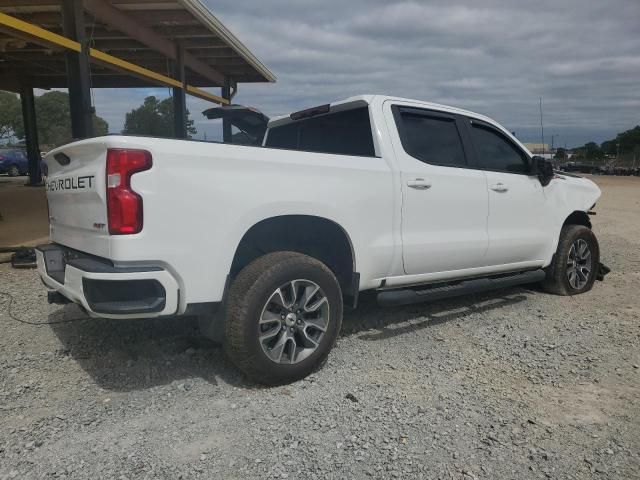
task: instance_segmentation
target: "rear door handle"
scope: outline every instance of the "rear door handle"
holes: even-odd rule
[[[491,190],[493,190],[497,192],[504,192],[508,191],[508,187],[507,185],[500,182],[490,186]]]
[[[425,190],[431,187],[431,182],[428,181],[422,178],[415,178],[417,179],[409,180],[407,181],[407,185],[411,188],[417,189],[420,190]]]

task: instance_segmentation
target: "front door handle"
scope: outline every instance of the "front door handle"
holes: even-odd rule
[[[409,180],[407,181],[407,185],[411,188],[417,189],[420,190],[425,190],[431,187],[431,182],[428,181],[422,178],[415,178],[417,179]]]
[[[491,190],[493,190],[497,192],[504,192],[508,191],[508,186],[505,184],[500,182],[490,186]]]

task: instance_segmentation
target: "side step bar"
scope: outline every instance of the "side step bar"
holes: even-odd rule
[[[537,270],[513,274],[509,274],[466,280],[453,283],[441,283],[428,286],[386,291],[378,292],[377,299],[378,304],[382,306],[396,306],[444,299],[467,294],[472,294],[526,284],[539,282],[544,280],[546,273],[542,270]]]

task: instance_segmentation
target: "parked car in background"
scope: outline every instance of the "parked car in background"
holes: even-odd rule
[[[568,162],[560,166],[560,171],[568,172],[581,173],[592,174],[596,170],[596,166],[590,164],[579,162]]]
[[[28,161],[28,157],[26,149],[19,147],[17,148],[0,148],[0,174],[7,174],[12,177],[29,174]],[[42,177],[46,177],[48,173],[48,168],[46,163],[41,159],[40,165]],[[42,152],[41,157],[44,157],[45,152]]]
[[[21,148],[2,148],[0,151],[0,174],[7,174],[11,176],[27,175],[28,171],[28,158],[25,150]]]

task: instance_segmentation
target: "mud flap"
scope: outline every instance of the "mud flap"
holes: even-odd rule
[[[611,269],[602,263],[601,262],[598,264],[598,268],[596,278],[599,281],[603,281],[605,276],[609,273],[610,273]]]

